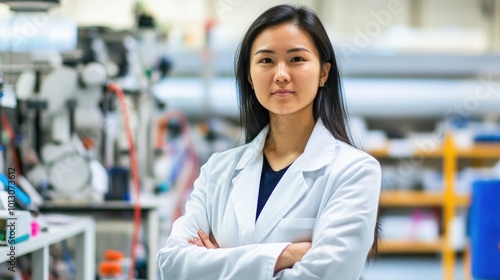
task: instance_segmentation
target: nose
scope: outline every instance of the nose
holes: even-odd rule
[[[274,79],[275,83],[288,83],[290,80],[290,78],[287,67],[285,64],[286,63],[278,63]]]

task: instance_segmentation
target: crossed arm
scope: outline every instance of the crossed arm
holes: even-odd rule
[[[377,162],[369,159],[354,164],[342,172],[338,178],[333,178],[329,184],[339,184],[318,215],[318,220],[313,231],[313,242],[295,243],[268,243],[247,245],[231,248],[220,248],[215,239],[210,237],[210,227],[206,208],[207,194],[206,167],[202,167],[202,173],[196,182],[192,197],[186,206],[186,214],[175,222],[170,236],[165,247],[158,252],[158,259],[163,279],[329,279],[358,280],[364,267],[366,257],[373,241],[373,232],[375,225],[378,201],[380,180],[380,168]]]
[[[260,244],[252,244],[229,248],[207,249],[216,247],[215,242],[206,243],[209,247],[192,245],[195,240],[187,241],[196,237],[202,240],[197,233],[201,230],[208,234],[211,228],[206,207],[208,199],[208,186],[213,185],[207,178],[209,163],[202,167],[200,176],[196,181],[191,198],[186,205],[186,214],[175,221],[165,247],[158,252],[157,257],[162,279],[186,280],[191,279],[203,280],[224,279],[238,279],[242,280],[259,279],[274,279],[274,270],[278,257],[289,244],[289,242]],[[202,238],[207,241],[206,235]]]
[[[300,242],[296,243],[293,243],[287,246],[281,253],[278,258],[274,270],[274,274],[286,268],[292,268],[295,263],[299,262],[311,247],[312,243],[310,242]],[[188,240],[188,243],[200,247],[204,247],[208,249],[219,249],[220,247],[217,243],[212,233],[208,235],[202,230],[198,230],[198,237],[193,238]]]

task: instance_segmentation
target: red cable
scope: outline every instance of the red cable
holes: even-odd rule
[[[189,178],[186,182],[184,186],[182,188],[173,213],[172,216],[172,223],[177,219],[183,215],[182,211],[184,207],[185,201],[186,196],[193,186],[196,179],[198,175],[196,171],[199,169],[199,163],[198,159],[194,153],[193,151],[188,151],[194,162],[193,165],[192,171]]]
[[[12,140],[14,137],[14,131],[11,125],[5,112],[2,112],[2,124],[4,127],[7,133],[10,140]]]
[[[2,111],[2,124],[6,131],[9,138],[9,145],[12,151],[14,165],[16,170],[16,184],[18,184],[18,182],[21,169],[20,162],[18,155],[19,156],[15,149],[15,132],[11,125],[7,116],[4,111],[3,113]]]
[[[190,175],[181,188],[179,196],[175,206],[174,211],[172,215],[172,223],[182,215],[183,210],[185,202],[185,198],[188,193],[191,189],[198,175],[198,171],[200,167],[199,159],[196,155],[195,147],[193,137],[190,131],[188,121],[185,115],[181,111],[173,110],[168,112],[165,116],[167,120],[172,117],[178,117],[181,121],[184,138],[183,141],[186,147],[186,151],[188,158],[188,164],[190,158],[193,162],[192,163],[193,167]]]
[[[124,93],[120,87],[115,84],[111,83],[107,86],[109,90],[115,92],[122,108],[123,117],[125,124],[126,132],[129,145],[130,153],[130,162],[135,193],[134,218],[134,224],[132,240],[131,259],[131,266],[129,272],[128,278],[132,280],[134,276],[138,238],[141,221],[140,196],[140,187],[137,163],[134,140],[133,139],[129,116]],[[152,275],[148,275],[148,278],[152,279],[156,278]],[[154,248],[149,248],[150,251]]]

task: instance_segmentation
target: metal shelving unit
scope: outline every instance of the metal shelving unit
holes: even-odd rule
[[[454,141],[451,135],[447,135],[441,148],[435,150],[415,152],[410,155],[431,158],[441,158],[444,177],[443,181],[444,187],[443,192],[414,191],[382,191],[380,199],[380,207],[385,208],[402,207],[406,208],[421,207],[441,207],[443,212],[443,217],[441,222],[443,226],[443,232],[438,240],[429,242],[425,242],[410,240],[405,241],[395,240],[383,240],[380,246],[381,253],[423,254],[421,253],[441,253],[443,257],[444,279],[453,279],[455,258],[456,251],[451,244],[451,226],[452,220],[455,216],[457,208],[465,208],[469,206],[470,202],[470,196],[457,194],[454,189],[457,170],[457,161],[460,159],[496,159],[500,158],[500,144],[477,144],[467,149],[459,149],[455,146]],[[470,270],[469,249],[467,245],[464,251],[464,275],[470,280]],[[379,149],[368,152],[378,158],[390,158],[392,157],[388,149]]]
[[[76,279],[81,280],[91,280],[95,279],[95,225],[93,219],[89,218],[80,218],[75,218],[72,222],[66,224],[56,225],[51,225],[47,232],[43,232],[38,236],[29,239],[16,245],[16,253],[15,258],[23,255],[32,254],[32,279],[37,280],[49,280],[49,250],[50,246],[71,238],[75,238],[75,257]],[[10,247],[0,247],[0,262],[6,262],[10,260],[10,256],[6,254],[10,252]]]

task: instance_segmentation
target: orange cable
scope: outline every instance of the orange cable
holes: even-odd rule
[[[134,275],[136,258],[136,252],[138,241],[138,236],[141,222],[140,195],[140,187],[137,163],[134,140],[133,139],[129,116],[124,93],[120,87],[116,84],[110,83],[107,88],[112,91],[116,94],[122,108],[128,143],[129,143],[130,155],[130,162],[135,193],[134,218],[134,225],[132,239],[131,260],[131,264],[128,277],[130,279],[134,279]],[[153,275],[148,275],[149,278],[154,279]],[[154,248],[149,248],[150,251]]]
[[[193,137],[189,128],[189,124],[187,119],[185,115],[180,111],[176,110],[171,110],[166,115],[167,119],[171,117],[178,117],[181,121],[182,127],[182,131],[184,136],[184,140],[186,147],[186,151],[188,158],[188,163],[191,158],[193,166],[190,175],[186,180],[184,186],[181,187],[180,193],[175,205],[173,214],[172,215],[172,223],[182,215],[182,210],[184,206],[185,201],[185,197],[192,187],[198,175],[197,171],[199,170],[200,166],[199,160],[196,154],[194,142]]]

